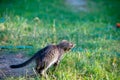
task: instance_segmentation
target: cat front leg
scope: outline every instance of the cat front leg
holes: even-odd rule
[[[53,72],[54,71],[56,70],[58,65],[59,65],[60,61],[58,60],[54,63],[53,67],[54,66]]]

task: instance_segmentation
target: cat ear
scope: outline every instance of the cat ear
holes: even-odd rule
[[[66,40],[62,40],[62,42],[69,42]]]

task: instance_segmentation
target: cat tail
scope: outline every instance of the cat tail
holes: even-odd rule
[[[37,59],[35,58],[39,55],[36,54],[35,55],[26,61],[20,64],[14,65],[10,65],[10,68],[18,68],[23,67],[27,65],[33,61],[35,59]]]

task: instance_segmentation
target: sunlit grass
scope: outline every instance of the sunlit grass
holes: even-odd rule
[[[20,45],[33,46],[33,49],[29,50],[27,48],[29,54],[31,55],[38,50],[51,43],[57,43],[62,40],[65,39],[69,40],[76,44],[76,46],[72,51],[67,54],[61,62],[56,71],[54,73],[50,68],[49,72],[49,76],[50,80],[104,80],[118,80],[120,79],[119,75],[120,75],[120,42],[120,29],[116,28],[115,25],[118,22],[120,22],[119,13],[119,1],[117,2],[112,0],[108,1],[100,1],[96,0],[91,3],[91,1],[88,1],[89,6],[88,4],[88,6],[90,10],[89,12],[73,12],[68,8],[65,5],[61,0],[51,2],[50,0],[44,1],[46,0],[32,0],[28,1],[24,0],[20,1],[16,1],[12,0],[14,2],[10,2],[6,0],[1,3],[0,4],[0,19],[1,17],[5,19],[6,20],[1,23],[0,24],[0,45],[10,46],[8,45],[16,46]],[[17,77],[15,78],[11,77],[6,79],[11,80],[24,80],[29,79],[25,77]],[[29,78],[31,80],[36,80],[41,79],[40,77],[37,77],[33,78]],[[108,4],[109,5],[100,6],[104,4]],[[55,78],[51,77],[54,76]]]

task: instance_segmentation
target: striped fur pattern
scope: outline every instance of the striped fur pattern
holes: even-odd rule
[[[55,45],[52,44],[47,46],[44,48],[40,50],[35,54],[34,55],[33,57],[32,57],[28,60],[23,63],[16,65],[12,65],[9,67],[14,68],[18,68],[26,66],[28,64],[35,59],[36,63],[36,67],[35,68],[37,72],[38,73],[43,76],[46,77],[47,77],[47,76],[46,72],[48,68],[50,68],[53,64],[55,68],[59,63],[62,57],[65,52],[70,50],[70,49],[74,47],[74,44],[66,40],[62,40],[59,44]]]

